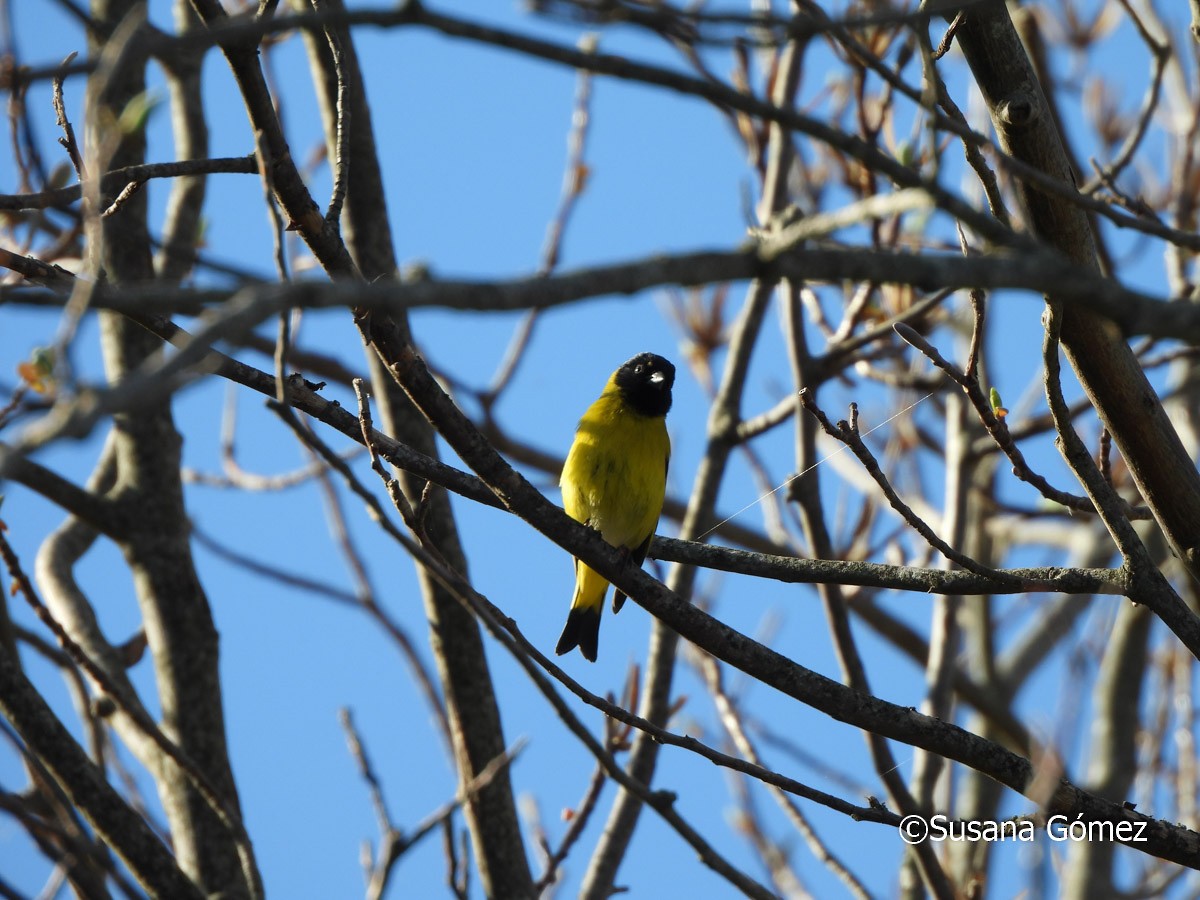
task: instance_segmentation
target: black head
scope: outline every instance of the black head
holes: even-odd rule
[[[660,356],[650,353],[642,353],[629,360],[614,373],[613,379],[626,403],[635,411],[645,416],[665,417],[671,406],[672,400],[671,392],[675,377],[675,368],[672,363]]]

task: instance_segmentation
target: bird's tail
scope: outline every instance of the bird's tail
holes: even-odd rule
[[[561,655],[578,646],[583,656],[594,663],[597,656],[599,630],[604,598],[608,588],[608,582],[584,564],[576,562],[576,589],[567,621],[556,647],[556,654]]]

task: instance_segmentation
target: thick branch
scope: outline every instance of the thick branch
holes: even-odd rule
[[[1200,476],[1140,366],[1117,327],[1100,316],[1102,310],[1094,304],[1068,304],[1064,311],[1061,333],[1063,345],[1098,414],[1117,443],[1133,477],[1174,550],[1196,576],[1200,577]],[[1048,106],[1004,4],[996,3],[973,7],[957,32],[957,38],[986,101],[1002,147],[1012,155],[1033,165],[1067,185],[1074,178]],[[1029,225],[1048,244],[1081,265],[1096,270],[1096,249],[1087,218],[1080,208],[1025,184],[1020,187]],[[1058,290],[1047,289],[1054,301],[1060,299]]]
[[[140,315],[201,314],[215,304],[227,312],[236,311],[247,329],[289,308],[316,309],[351,306],[396,312],[425,307],[496,312],[547,309],[594,297],[628,295],[663,285],[691,286],[756,279],[797,279],[808,283],[852,281],[909,285],[926,290],[977,288],[990,290],[1011,289],[1052,295],[1066,305],[1085,308],[1111,319],[1124,335],[1152,335],[1200,343],[1200,311],[1192,304],[1171,302],[1137,291],[1051,252],[997,253],[969,257],[928,252],[917,254],[891,252],[863,247],[798,249],[766,261],[752,244],[742,249],[696,252],[579,269],[552,276],[464,281],[434,279],[416,282],[381,280],[365,285],[356,282],[266,284],[251,285],[234,290],[97,286],[92,306]],[[50,288],[0,287],[0,303],[59,308],[65,299]],[[21,272],[22,257],[0,258],[0,263]]]
[[[17,667],[10,654],[0,649],[0,710],[17,731],[30,750],[63,789],[73,804],[96,830],[97,834],[127,865],[150,896],[167,900],[194,898],[200,900],[204,895],[180,869],[174,858],[146,823],[115,791]]]

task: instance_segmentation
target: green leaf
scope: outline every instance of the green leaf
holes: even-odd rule
[[[118,127],[122,134],[133,134],[144,130],[151,114],[160,104],[160,99],[156,91],[146,90],[136,95],[130,99],[122,111],[118,121]]]

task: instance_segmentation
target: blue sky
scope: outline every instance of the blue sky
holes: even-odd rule
[[[455,779],[429,715],[395,647],[361,614],[254,576],[200,547],[195,554],[221,632],[224,685],[234,770],[269,896],[350,897],[362,889],[358,844],[377,837],[370,802],[338,727],[337,709],[351,707],[400,827],[410,827],[454,794]],[[413,29],[355,34],[372,103],[398,257],[449,277],[520,277],[537,269],[546,229],[558,203],[577,76],[568,69]],[[746,234],[742,195],[757,189],[737,139],[725,121],[701,101],[596,78],[587,159],[592,178],[565,236],[563,267],[639,258],[654,252],[731,247]],[[595,300],[541,316],[525,363],[497,412],[503,424],[542,450],[564,454],[579,415],[618,363],[644,349],[682,360],[660,293]],[[197,527],[220,542],[302,575],[352,591],[352,583],[329,535],[320,494],[312,483],[282,492],[253,494],[198,485],[188,487],[188,505]],[[540,647],[553,647],[571,594],[570,559],[510,515],[455,501],[474,583]],[[499,646],[487,643],[508,741],[530,741],[512,771],[517,794],[535,797],[553,843],[565,828],[559,811],[577,804],[594,767]],[[272,475],[304,466],[309,460],[260,398],[211,379],[182,391],[175,407],[189,470],[218,473],[223,418],[237,408],[237,461],[248,471]],[[837,678],[838,669],[816,594],[808,588],[703,574],[699,584],[718,591],[715,613],[749,634],[779,622],[774,645],[817,671]],[[430,361],[472,384],[484,386],[500,363],[520,316],[418,311],[413,328]],[[653,814],[646,812],[619,881],[639,895],[728,896],[732,890]],[[271,233],[256,179],[226,174],[209,180],[208,253],[271,277]],[[679,811],[755,877],[764,877],[733,827],[725,774],[681,750],[665,749],[659,786],[679,792]],[[756,715],[871,791],[880,792],[861,734],[757,686],[745,686]],[[377,596],[422,645],[426,636],[412,565],[398,548],[381,538],[356,500],[343,500],[348,526],[363,552]],[[1011,407],[1038,372],[1038,298],[995,297],[993,378]],[[901,846],[893,830],[808,808],[820,833],[882,894],[893,893]],[[631,603],[619,617],[605,616],[598,664],[568,656],[564,668],[595,693],[620,692],[628,665],[644,660],[650,619]],[[296,38],[269,55],[295,157],[303,161],[320,141],[302,46]],[[112,640],[122,640],[138,625],[131,585],[115,549],[99,543],[82,563],[81,578]],[[704,448],[707,398],[683,368],[669,422],[674,446],[670,492],[685,497]],[[223,58],[213,52],[205,67],[214,157],[251,151],[252,137]],[[30,6],[14,9],[23,62],[47,65],[86,45],[75,24],[46,2],[34,28]],[[904,705],[920,705],[922,673],[865,628],[857,633],[877,695]],[[27,568],[61,514],[34,495],[9,484],[2,516]],[[5,307],[0,313],[0,380],[12,379],[12,364],[55,336],[56,316]],[[789,385],[777,310],[772,309],[750,382],[747,412],[769,408]],[[434,836],[403,858],[391,896],[439,896],[445,892],[440,840]],[[0,874],[25,892],[37,891],[48,869],[10,819],[0,819]],[[362,366],[358,337],[344,313],[306,315],[297,342]],[[1031,683],[1020,705],[1035,729],[1052,736],[1062,712],[1061,664]],[[675,726],[722,744],[704,688],[685,665],[676,686],[688,700]],[[541,23],[511,5],[464,3],[456,11],[574,43],[578,29]],[[82,482],[100,449],[100,435],[45,450],[39,461]],[[675,63],[661,44],[622,28],[603,35],[601,49]],[[614,792],[608,785],[598,814],[568,865],[562,896],[573,895]],[[720,497],[724,515],[746,506],[761,493],[739,460]],[[48,158],[57,149],[47,84],[29,92],[37,133]],[[805,765],[774,754],[770,762],[794,777],[860,802],[862,796]],[[895,412],[867,391],[828,395],[825,407],[839,416],[846,400],[860,399],[866,427]],[[56,674],[26,651],[28,670],[73,724],[69,700]],[[799,846],[795,862],[817,896],[838,896],[841,887]],[[94,322],[79,335],[76,362],[84,378],[101,377]],[[786,427],[763,441],[760,450],[785,477],[793,438]],[[1014,849],[996,875],[1003,886],[1026,884],[1028,856]],[[165,107],[151,121],[151,159],[172,158]],[[925,598],[898,597],[888,607],[924,630],[929,611]],[[12,790],[25,781],[12,747],[0,743],[0,784]],[[1164,292],[1160,270],[1151,263],[1128,270],[1128,281]],[[1071,485],[1056,455],[1043,452],[1037,462],[1056,484]],[[765,796],[759,807],[784,841],[797,844]],[[68,107],[79,127],[83,80],[67,82]],[[10,146],[0,149],[0,191],[12,190]],[[311,180],[314,198],[327,201],[329,173],[321,168]],[[151,667],[144,661],[132,674],[153,703]],[[1038,597],[998,601],[1001,607],[1027,616]],[[1140,61],[1123,100],[1136,104],[1145,72]],[[831,470],[826,477],[831,503],[848,497]],[[1121,31],[1104,51],[1123,54],[1130,38]],[[167,185],[148,186],[159,217]],[[168,23],[169,6],[154,1],[150,17]],[[908,773],[912,753],[897,744],[897,763]],[[1121,601],[1101,600],[1094,615],[1101,620]],[[820,90],[820,72],[806,73],[806,91]],[[269,370],[270,360],[239,350],[245,360]],[[538,474],[534,482],[557,501],[555,486]],[[599,731],[599,714],[579,707],[583,719]],[[352,406],[352,394],[332,386],[327,393]],[[33,628],[31,615],[14,603],[15,618]],[[748,526],[762,522],[759,509],[741,514]],[[728,72],[728,55],[716,54],[714,71]],[[374,479],[361,457],[355,469],[370,484]],[[1024,802],[1008,801],[1004,814],[1026,811]],[[152,786],[137,776],[153,808]],[[736,309],[745,286],[730,291]]]

